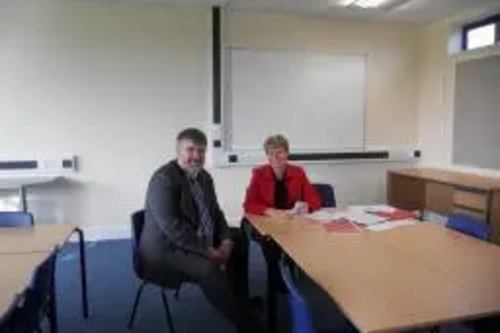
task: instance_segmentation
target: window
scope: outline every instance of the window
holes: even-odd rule
[[[494,45],[500,43],[500,14],[482,20],[480,21],[471,23],[463,27],[462,44],[463,50],[471,50]]]

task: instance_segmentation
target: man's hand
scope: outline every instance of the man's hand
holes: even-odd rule
[[[219,247],[219,251],[221,251],[226,260],[226,262],[228,261],[231,255],[233,249],[234,243],[233,241],[229,239],[226,239],[222,241],[220,246]]]
[[[225,270],[225,267],[231,255],[233,247],[234,244],[232,240],[227,239],[222,241],[220,246],[217,248],[210,247],[209,250],[209,255],[211,260],[219,265],[222,270]]]
[[[218,249],[216,248],[210,247],[208,250],[210,260],[217,264],[221,265],[225,265],[226,261],[225,255],[224,254],[220,249],[219,247]]]

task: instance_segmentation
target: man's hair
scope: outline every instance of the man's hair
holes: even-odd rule
[[[203,146],[207,146],[207,138],[205,134],[200,130],[196,128],[186,128],[179,133],[177,137],[177,142],[179,142],[185,140],[189,140],[193,142],[194,144]]]
[[[287,139],[282,135],[278,134],[279,135],[274,135],[267,138],[264,143],[264,149],[267,154],[269,150],[271,148],[280,148],[284,149],[288,154],[289,150],[289,143]]]

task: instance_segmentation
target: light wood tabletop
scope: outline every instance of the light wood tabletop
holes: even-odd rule
[[[38,252],[45,251],[49,252],[53,250],[55,246],[60,246],[64,245],[75,230],[76,226],[71,224],[40,224],[32,227],[18,228],[0,228],[0,255],[5,254]]]
[[[496,245],[477,240],[473,238],[431,223],[426,223],[390,230],[383,233],[370,233],[370,238],[398,251],[412,261],[416,261],[441,275],[444,280],[460,287],[466,295],[464,302],[475,312],[475,316],[483,316],[500,313],[500,247]]]
[[[460,321],[500,313],[500,248],[483,243],[436,225],[422,223],[381,232],[364,231],[352,234],[341,234],[329,233],[315,223],[299,218],[277,221],[267,218],[249,216],[251,223],[261,232],[273,237],[294,261],[329,294],[361,332],[390,332]]]
[[[410,168],[406,169],[391,170],[390,172],[405,176],[429,179],[436,182],[468,187],[480,189],[485,191],[496,190],[500,190],[500,178],[496,177],[490,177],[448,170],[431,168]]]
[[[18,254],[0,255],[0,267],[2,267],[2,272],[0,275],[0,313],[8,308],[15,296],[22,293],[28,285],[34,272],[38,265],[42,263],[50,254],[50,252],[38,252],[36,253]]]
[[[61,247],[65,245],[73,234],[76,233],[79,239],[79,252],[80,274],[83,316],[88,319],[89,313],[87,286],[86,260],[85,249],[85,241],[83,231],[74,224],[65,223],[63,224],[39,224],[32,227],[21,227],[17,228],[13,227],[0,228],[0,260],[4,260],[10,262],[23,256],[27,256],[34,255],[32,257],[48,255],[57,247]],[[31,271],[27,269],[23,271],[21,270],[12,276],[12,280],[5,281],[0,278],[0,289],[9,291],[10,286],[25,286],[24,281],[32,275],[35,266],[31,266]],[[14,288],[10,290],[10,300],[14,297],[18,290]],[[10,267],[6,263],[0,267]],[[5,298],[2,302],[7,302],[9,298]],[[0,312],[3,308],[3,304],[0,304]]]

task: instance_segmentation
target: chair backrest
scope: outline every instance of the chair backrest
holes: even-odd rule
[[[335,194],[333,186],[329,184],[325,184],[317,183],[318,184],[313,184],[313,185],[317,192],[320,198],[322,207],[336,207],[336,201]]]
[[[135,246],[138,247],[139,243],[142,233],[145,221],[145,212],[144,210],[140,210],[135,212],[131,215],[132,239],[132,240]]]
[[[56,261],[58,250],[57,247],[49,256],[46,260],[39,265],[33,274],[31,282],[24,294],[21,304],[15,312],[15,318],[13,332],[34,332],[39,326],[40,321],[46,313],[48,303],[51,297],[55,297],[55,281],[54,283]]]
[[[132,243],[132,252],[134,269],[139,276],[143,275],[142,274],[141,262],[139,252],[139,245],[144,225],[145,221],[145,210],[141,210],[134,212],[131,216]]]
[[[19,295],[15,295],[11,302],[10,303],[7,309],[0,313],[0,333],[8,332],[12,332],[12,329],[15,311],[20,303],[21,299]]]
[[[280,268],[282,276],[288,291],[288,295],[287,297],[292,319],[292,333],[315,333],[311,313],[309,309],[306,301],[300,293],[296,287],[293,281],[289,270],[286,265],[283,259],[280,263]]]
[[[30,227],[34,225],[34,220],[32,214],[27,212],[15,211],[5,211],[0,213],[0,227]]]
[[[448,218],[447,227],[451,229],[468,235],[485,241],[489,240],[491,233],[491,229],[485,221],[481,221],[472,217],[468,215],[462,214],[451,214]]]

